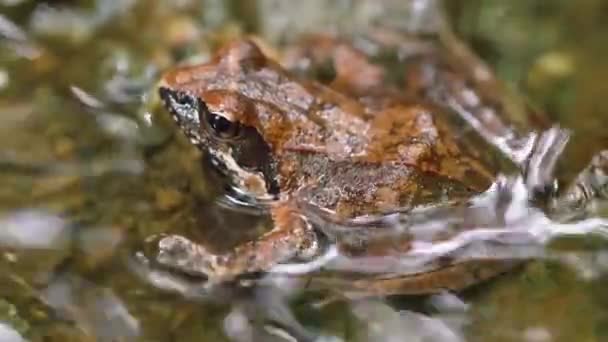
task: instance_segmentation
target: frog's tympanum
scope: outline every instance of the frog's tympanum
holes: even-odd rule
[[[199,65],[178,67],[164,74],[159,89],[160,97],[185,135],[208,156],[212,166],[225,176],[233,194],[240,199],[264,208],[273,218],[273,229],[254,240],[244,243],[225,253],[213,254],[203,246],[178,237],[161,241],[161,250],[166,253],[194,255],[172,266],[190,274],[203,275],[215,282],[229,281],[243,274],[262,272],[280,263],[308,260],[318,254],[328,239],[303,213],[303,204],[320,209],[336,222],[366,215],[377,215],[450,200],[466,199],[485,190],[492,182],[498,169],[496,153],[490,153],[483,134],[504,128],[494,116],[498,110],[486,103],[471,85],[484,78],[471,79],[431,52],[421,52],[418,57],[412,58],[408,67],[389,71],[355,47],[335,39],[321,38],[307,48],[288,50],[283,61],[276,61],[268,57],[251,39],[236,40],[223,48],[209,62]],[[416,274],[369,283],[371,293],[420,293],[448,289],[460,289],[503,271],[511,264],[494,261],[473,261],[465,263],[450,263],[448,259],[433,269]],[[411,240],[406,237],[400,239],[349,242],[331,240],[344,255],[358,256],[399,254],[411,248]],[[457,107],[477,115],[485,130],[466,126],[466,120],[450,107]]]

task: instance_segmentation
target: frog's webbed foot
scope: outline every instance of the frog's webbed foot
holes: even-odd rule
[[[159,249],[156,261],[163,265],[173,268],[192,275],[206,275],[211,273],[217,263],[218,256],[209,252],[202,246],[184,237],[177,235],[171,235],[161,239],[158,244]]]
[[[572,183],[563,191],[559,191],[555,173],[556,165],[569,139],[569,131],[558,127],[553,127],[537,135],[531,151],[525,161],[521,165],[525,184],[530,193],[531,199],[545,207],[554,214],[560,215],[563,219],[584,213],[590,203],[597,203],[593,200],[608,200],[608,150],[601,151],[593,157],[589,165],[582,170]]]
[[[205,282],[198,281],[190,278],[177,275],[167,270],[154,267],[154,263],[149,260],[143,253],[139,252],[132,258],[128,260],[128,266],[133,272],[143,280],[154,287],[179,294],[189,299],[202,300],[214,300],[220,297],[225,298],[226,293],[225,288],[211,287]],[[221,296],[217,295],[221,292]]]
[[[255,240],[247,242],[237,246],[230,251],[219,254],[213,253],[203,246],[181,236],[173,235],[165,237],[159,241],[159,251],[155,261],[165,266],[193,275],[202,275],[207,277],[212,283],[230,280],[240,275],[268,270],[273,266],[277,264],[299,256],[306,257],[311,254],[315,254],[318,246],[316,236],[307,220],[303,217],[293,208],[285,204],[271,209],[275,228]]]
[[[574,181],[559,197],[555,198],[551,204],[552,211],[556,213],[569,213],[569,215],[585,209],[590,203],[594,203],[594,200],[608,200],[608,150],[603,150],[594,156],[588,166],[581,171]]]

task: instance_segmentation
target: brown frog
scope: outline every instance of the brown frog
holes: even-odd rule
[[[449,110],[451,98],[460,104],[479,93],[464,94],[471,82],[460,76],[452,69],[429,82],[411,73],[403,76],[410,86],[406,89],[386,81],[389,73],[370,61],[365,53],[349,45],[330,39],[329,48],[340,53],[321,56],[334,64],[330,83],[306,77],[308,70],[296,70],[296,65],[308,57],[300,50],[288,55],[283,65],[266,56],[253,40],[243,39],[231,43],[220,50],[211,61],[200,65],[178,67],[163,74],[159,90],[160,97],[180,128],[193,143],[210,157],[211,164],[227,178],[234,198],[269,212],[273,220],[273,229],[256,239],[242,244],[227,253],[214,254],[204,246],[178,236],[171,236],[160,241],[158,262],[190,274],[203,275],[213,282],[230,281],[241,275],[269,270],[275,265],[289,261],[308,260],[322,251],[328,238],[306,215],[304,208],[314,207],[335,222],[348,222],[355,218],[394,212],[440,202],[464,200],[487,189],[506,159],[495,153],[488,153],[487,136],[500,138],[508,130],[501,120],[493,117],[495,109],[478,99],[472,104],[480,106],[476,129],[466,126],[471,120]],[[508,261],[474,261],[456,264],[445,260],[432,269],[420,273],[398,277],[365,279],[359,287],[367,287],[371,293],[423,293],[449,289],[460,289],[504,271],[513,265]],[[410,250],[413,237],[403,233],[398,237],[350,240],[332,239],[342,253],[353,257],[395,255]],[[443,79],[451,83],[442,85],[447,95],[457,88],[459,93],[452,98],[431,92],[423,93],[411,89],[434,87]],[[309,57],[309,66],[319,61]]]

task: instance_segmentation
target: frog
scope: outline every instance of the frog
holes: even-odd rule
[[[458,74],[452,66],[442,71],[445,59],[425,50],[418,69],[414,67],[399,81],[410,85],[388,84],[390,73],[378,66],[363,50],[338,39],[328,38],[325,51],[343,51],[314,60],[307,49],[292,50],[282,62],[255,38],[245,37],[226,44],[208,61],[201,64],[178,66],[165,72],[158,86],[158,95],[179,129],[206,157],[211,167],[222,175],[233,203],[256,208],[273,219],[269,231],[228,251],[216,253],[205,246],[176,234],[159,240],[156,262],[189,275],[203,277],[213,284],[231,282],[245,275],[264,273],[281,264],[314,260],[331,244],[342,254],[354,258],[372,256],[395,256],[412,248],[414,238],[407,234],[374,237],[377,227],[358,226],[352,230],[367,232],[352,239],[329,233],[306,213],[319,212],[329,221],[351,223],[362,217],[379,217],[396,212],[406,215],[411,209],[439,203],[464,201],[488,189],[503,166],[518,167],[526,159],[532,147],[524,135],[508,140],[514,147],[505,146],[505,136],[513,135],[496,100],[486,101],[482,91],[471,87],[476,81],[489,85],[494,80],[484,72]],[[511,260],[474,260],[457,263],[447,258],[424,272],[387,278],[375,277],[365,279],[361,284],[372,294],[413,294],[463,289],[510,270],[518,263]],[[330,81],[309,75],[309,70],[296,70],[305,57],[309,66],[329,59],[335,69]],[[411,72],[430,66],[441,74],[429,81]],[[453,111],[454,106],[476,114],[471,118]]]

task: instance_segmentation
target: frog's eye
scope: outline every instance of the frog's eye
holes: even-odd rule
[[[234,138],[238,136],[240,131],[240,126],[238,122],[234,122],[221,115],[215,114],[209,112],[207,115],[207,122],[212,131],[219,137],[226,139],[230,138]]]

